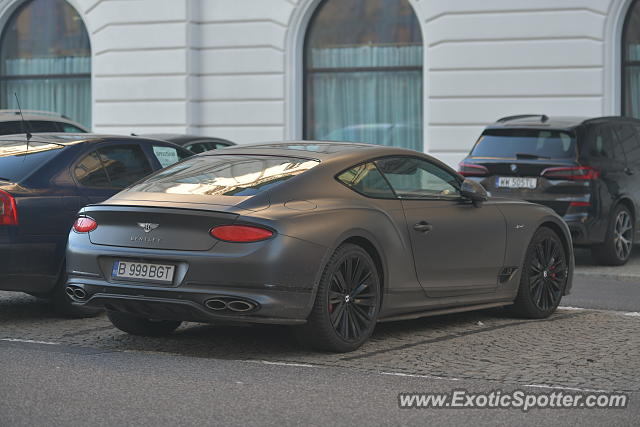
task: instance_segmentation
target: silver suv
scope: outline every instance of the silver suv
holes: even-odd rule
[[[33,133],[42,132],[86,133],[89,131],[81,125],[60,114],[46,111],[22,110],[24,119],[28,127],[28,131]],[[24,131],[19,110],[0,110],[0,135],[5,135],[23,133]]]

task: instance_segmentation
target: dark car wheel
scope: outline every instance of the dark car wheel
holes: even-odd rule
[[[528,318],[546,318],[555,311],[562,297],[568,278],[568,270],[567,255],[564,245],[556,233],[550,229],[542,227],[534,235],[527,250],[523,266],[519,288],[512,310],[518,316]]]
[[[633,246],[634,232],[634,219],[629,209],[623,205],[618,205],[614,211],[608,225],[605,241],[601,244],[592,247],[591,251],[593,256],[598,263],[605,265],[617,266],[625,264],[630,257]]]
[[[112,311],[107,311],[107,316],[114,326],[122,331],[132,335],[145,336],[162,336],[170,334],[174,331],[181,325],[182,321],[155,320],[143,318],[124,313]]]
[[[320,350],[338,352],[353,351],[362,345],[371,335],[376,325],[380,302],[380,279],[374,262],[369,254],[361,247],[353,244],[344,244],[337,249],[326,266],[321,279],[313,308],[306,324],[296,328],[296,334],[301,343]]]
[[[82,306],[74,305],[72,301],[65,291],[67,279],[66,273],[62,273],[59,278],[53,291],[49,296],[53,304],[56,311],[63,316],[73,318],[81,318],[92,317],[100,314],[104,310],[96,308],[91,308]]]

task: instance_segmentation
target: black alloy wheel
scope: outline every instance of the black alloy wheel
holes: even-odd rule
[[[555,311],[561,300],[568,278],[569,271],[568,269],[567,252],[561,240],[554,231],[543,227],[535,233],[528,247],[523,268],[518,294],[514,303],[513,310],[520,316],[530,318],[546,318]]]
[[[319,350],[339,352],[353,351],[362,345],[371,335],[376,325],[380,304],[380,280],[377,268],[369,253],[357,245],[348,243],[340,246],[334,253],[325,268],[319,284],[314,306],[306,324],[293,329],[299,340],[304,344]]]
[[[591,250],[593,256],[598,263],[605,265],[619,266],[624,264],[629,260],[634,244],[634,235],[635,231],[634,222],[634,218],[630,210],[626,206],[619,204],[614,210],[611,216],[608,226],[604,242],[600,244],[593,246]]]
[[[537,243],[532,261],[529,268],[529,282],[534,301],[537,307],[542,311],[547,311],[557,305],[562,295],[567,276],[567,267],[564,252],[560,242],[551,237],[547,237]]]
[[[351,254],[343,259],[340,265],[335,271],[331,279],[328,296],[328,308],[332,325],[337,334],[345,341],[357,341],[375,322],[375,315],[377,311],[378,297],[378,285],[373,283],[373,272],[374,266],[369,264],[367,259],[361,254],[356,252]]]

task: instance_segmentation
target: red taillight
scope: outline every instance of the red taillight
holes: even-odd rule
[[[594,168],[581,166],[579,167],[560,167],[548,168],[542,171],[541,176],[550,179],[575,180],[592,180],[600,178],[600,172]]]
[[[459,173],[466,177],[479,176],[485,176],[489,175],[489,171],[485,166],[468,163],[461,162],[459,165]]]
[[[267,239],[273,236],[273,232],[267,229],[253,226],[239,225],[224,225],[222,226],[218,226],[211,229],[210,234],[217,239],[229,242],[244,243],[251,242],[255,242]]]
[[[589,202],[570,202],[570,206],[573,207],[587,207],[591,206],[591,203]]]
[[[18,220],[16,202],[14,197],[10,194],[0,189],[0,225],[18,225]]]
[[[76,219],[76,220],[73,226],[73,230],[79,233],[85,233],[93,231],[98,227],[97,223],[94,219],[87,217],[80,217]]]

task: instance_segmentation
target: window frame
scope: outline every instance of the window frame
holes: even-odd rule
[[[460,194],[454,197],[438,196],[412,197],[402,197],[397,194],[393,186],[389,181],[384,173],[381,171],[376,163],[379,160],[397,157],[401,157],[414,159],[426,162],[446,172],[451,174],[458,184],[457,190],[460,191],[460,187],[464,179],[456,172],[443,167],[428,159],[415,155],[392,154],[380,156],[359,162],[342,170],[334,175],[334,179],[339,183],[354,192],[367,198],[379,200],[406,200],[423,201],[427,200],[436,201],[456,201],[456,202],[468,200]],[[348,185],[339,179],[339,176],[351,169],[369,163],[373,164],[389,186],[395,197],[393,198],[386,198],[367,195]]]
[[[629,99],[629,94],[627,90],[627,70],[631,67],[635,66],[640,67],[640,60],[632,61],[628,59],[627,38],[627,32],[629,28],[629,24],[635,8],[640,6],[639,0],[632,0],[626,12],[622,29],[620,43],[621,81],[621,100],[620,98],[621,106],[621,115],[631,117],[629,111],[626,111],[627,102]]]
[[[313,74],[329,73],[372,72],[405,72],[409,71],[421,73],[421,88],[422,115],[419,119],[423,133],[425,124],[424,111],[424,97],[426,80],[424,74],[424,58],[426,54],[426,50],[425,37],[420,26],[422,49],[423,62],[421,65],[409,66],[389,66],[359,67],[335,67],[327,68],[317,67],[312,67],[309,61],[310,55],[306,54],[310,49],[310,33],[313,26],[325,3],[337,0],[319,0],[318,3],[310,16],[302,38],[301,70],[302,98],[302,102],[300,107],[302,110],[302,123],[301,127],[302,139],[310,139],[309,118],[313,116],[313,104],[308,101],[314,97],[312,86],[308,84]],[[419,24],[420,20],[416,11],[410,1],[406,0]]]
[[[40,74],[7,75],[3,73],[4,64],[0,64],[0,87],[4,82],[20,80],[57,80],[84,79],[88,80],[90,89],[93,83],[92,76],[92,72],[70,73]],[[33,0],[28,0],[23,2],[14,10],[10,13],[0,32],[0,48],[3,44],[11,23],[19,16],[21,12],[28,8]],[[93,53],[90,34],[86,24],[86,21],[77,8],[68,1],[65,0],[68,6],[75,11],[80,20],[87,37],[89,54],[88,58],[92,61],[92,55]],[[0,101],[4,104],[3,97],[0,97]],[[8,106],[0,108],[10,108]],[[92,108],[90,105],[90,115]]]

